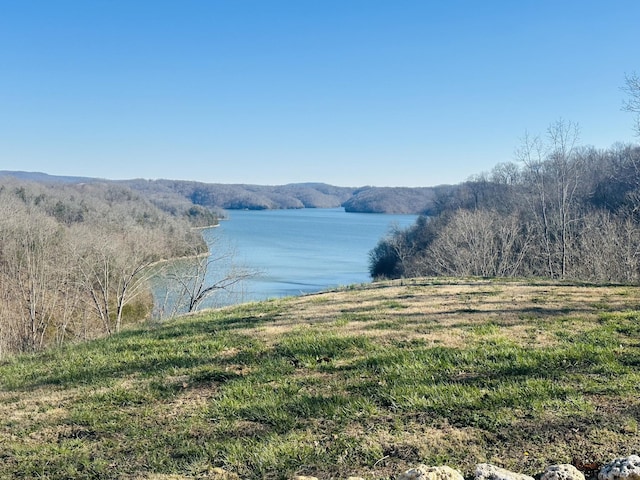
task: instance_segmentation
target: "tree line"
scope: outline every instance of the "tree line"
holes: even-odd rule
[[[152,266],[163,260],[206,253],[207,247],[200,234],[191,227],[215,219],[206,209],[176,203],[171,209],[166,201],[162,209],[131,189],[113,184],[90,183],[82,184],[50,184],[32,183],[6,178],[0,182],[0,357],[13,353],[31,351],[73,340],[94,338],[118,332],[124,324],[149,317],[153,303],[148,281],[154,270]]]
[[[640,283],[640,145],[618,144],[604,150],[580,146],[578,124],[559,120],[551,125],[542,137],[525,134],[514,161],[496,165],[491,172],[480,174],[455,188],[437,190],[429,218],[422,215],[413,226],[405,230],[397,229],[381,240],[370,253],[370,274],[374,279],[428,276],[539,277],[599,282]],[[622,109],[634,115],[634,133],[640,137],[640,76],[635,73],[626,75],[623,90],[627,95]]]
[[[544,136],[525,136],[513,162],[499,164],[490,172],[477,175],[454,189],[437,193],[433,215],[420,217],[411,228],[393,231],[370,252],[370,273],[374,279],[426,276],[539,277],[597,282],[640,283],[640,147],[632,144],[618,144],[604,150],[580,146],[578,125],[561,120],[551,125]],[[637,103],[628,105],[635,113],[640,111]]]
[[[262,185],[206,183],[194,181],[161,179],[157,180],[136,179],[126,180],[105,180],[83,177],[63,177],[31,172],[13,172],[0,170],[0,178],[7,176],[44,183],[83,183],[106,182],[127,187],[141,194],[160,208],[172,212],[181,204],[197,209],[199,214],[207,212],[224,215],[224,210],[258,210],[314,208],[335,208],[344,207],[347,212],[376,213],[402,213],[421,214],[432,210],[435,190],[451,189],[456,187],[446,185],[434,187],[342,187],[319,183],[298,183],[282,185]],[[206,226],[206,216],[202,221]]]

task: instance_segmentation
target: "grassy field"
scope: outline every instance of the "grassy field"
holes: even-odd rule
[[[532,475],[553,462],[602,462],[640,451],[640,288],[478,280],[425,280],[351,288],[338,292],[243,305],[133,329],[111,338],[0,362],[0,478],[215,478],[218,467],[244,478],[289,478],[296,473],[335,479],[355,475],[371,478],[390,478],[419,463],[454,466],[470,477],[476,463],[487,462]]]

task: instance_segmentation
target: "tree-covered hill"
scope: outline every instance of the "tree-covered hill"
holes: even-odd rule
[[[174,202],[172,211],[160,208],[139,192],[115,183],[29,182],[6,176],[0,182],[0,357],[17,352],[37,350],[55,344],[113,334],[124,324],[148,318],[153,304],[148,281],[154,264],[163,260],[206,253],[207,247],[202,237],[193,227],[206,220],[210,224],[217,217],[203,207],[188,206],[184,200]]]
[[[580,125],[560,119],[550,125],[544,135],[532,136],[526,133],[515,153],[515,162],[497,164],[490,173],[482,173],[448,191],[437,191],[429,219],[422,215],[414,226],[383,238],[370,253],[370,272],[373,278],[396,278],[428,275],[502,277],[540,277],[602,282],[640,283],[640,145],[619,143],[606,150],[580,145]],[[628,96],[623,109],[634,114],[634,132],[640,138],[640,76],[635,72],[626,76],[624,90]]]
[[[434,207],[433,201],[437,191],[455,189],[455,186],[410,188],[406,187],[386,188],[368,186],[356,188],[334,186],[322,183],[298,183],[282,185],[262,185],[207,183],[194,181],[160,179],[156,180],[137,179],[114,181],[81,177],[60,177],[41,173],[0,171],[0,176],[10,176],[21,179],[44,183],[90,183],[95,182],[120,184],[142,193],[150,200],[162,208],[171,210],[178,204],[202,206],[212,210],[235,209],[261,210],[268,209],[323,208],[335,208],[343,206],[348,212],[381,213],[407,213],[418,214],[430,212]]]
[[[177,193],[195,204],[213,208],[261,210],[268,209],[321,208],[333,208],[341,206],[343,202],[351,196],[352,189],[315,183],[294,184],[275,186],[236,184],[213,184],[190,181],[164,180],[145,181],[136,180],[124,182],[133,188],[147,191],[151,193],[161,190]]]
[[[578,146],[575,126],[563,121],[551,126],[547,137],[527,140],[519,152],[519,163],[498,164],[490,173],[482,174],[452,190],[439,192],[434,199],[436,208],[429,218],[423,217],[412,227],[404,231],[399,231],[381,240],[370,255],[370,272],[374,278],[392,278],[422,276],[540,277],[600,282],[640,283],[640,147],[635,145],[618,145],[606,150]]]
[[[418,188],[400,187],[368,187],[357,189],[349,199],[342,204],[347,212],[380,213],[417,214],[431,214],[437,206],[436,199],[446,193],[454,191],[457,187],[453,186],[439,186],[437,187],[422,187]]]
[[[332,208],[343,207],[349,212],[374,213],[406,213],[419,214],[428,212],[434,208],[433,200],[436,196],[436,192],[444,188],[448,191],[457,187],[388,188],[374,187],[363,187],[357,188],[341,187],[320,183],[297,183],[277,186],[237,184],[214,184],[190,181],[170,180],[130,180],[122,182],[137,190],[143,191],[152,196],[156,196],[160,192],[177,193],[197,205],[201,205],[209,208],[262,210],[269,209],[321,208]]]

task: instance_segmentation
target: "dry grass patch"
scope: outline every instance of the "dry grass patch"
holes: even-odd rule
[[[17,395],[6,392],[0,392],[0,428],[5,436],[11,436],[17,425],[22,429],[27,430],[34,425],[54,424],[64,418],[66,404],[81,394],[77,391],[61,390],[53,390],[49,388],[41,387],[26,394]]]
[[[621,311],[639,306],[638,292],[628,287],[579,286],[550,284],[532,285],[529,281],[500,283],[489,280],[462,281],[453,279],[451,284],[432,283],[427,279],[411,281],[407,286],[391,282],[364,289],[344,292],[330,292],[307,297],[300,297],[289,301],[273,322],[258,329],[263,340],[269,341],[282,335],[301,324],[320,325],[324,328],[388,340],[421,339],[429,343],[459,347],[467,342],[469,330],[488,323],[500,327],[496,335],[522,345],[539,344],[551,345],[557,343],[556,335],[545,326],[545,319],[579,315],[579,320],[567,318],[563,327],[578,334],[606,308],[607,311]]]

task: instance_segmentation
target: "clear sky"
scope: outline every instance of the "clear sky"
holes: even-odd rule
[[[511,159],[525,132],[544,133],[548,125],[561,118],[580,124],[582,144],[608,149],[614,142],[633,142],[632,115],[621,110],[625,73],[640,72],[640,1],[636,0],[105,0],[0,0],[0,169],[108,178],[165,178],[227,183],[279,184],[316,181],[345,186],[426,186],[459,182]]]

